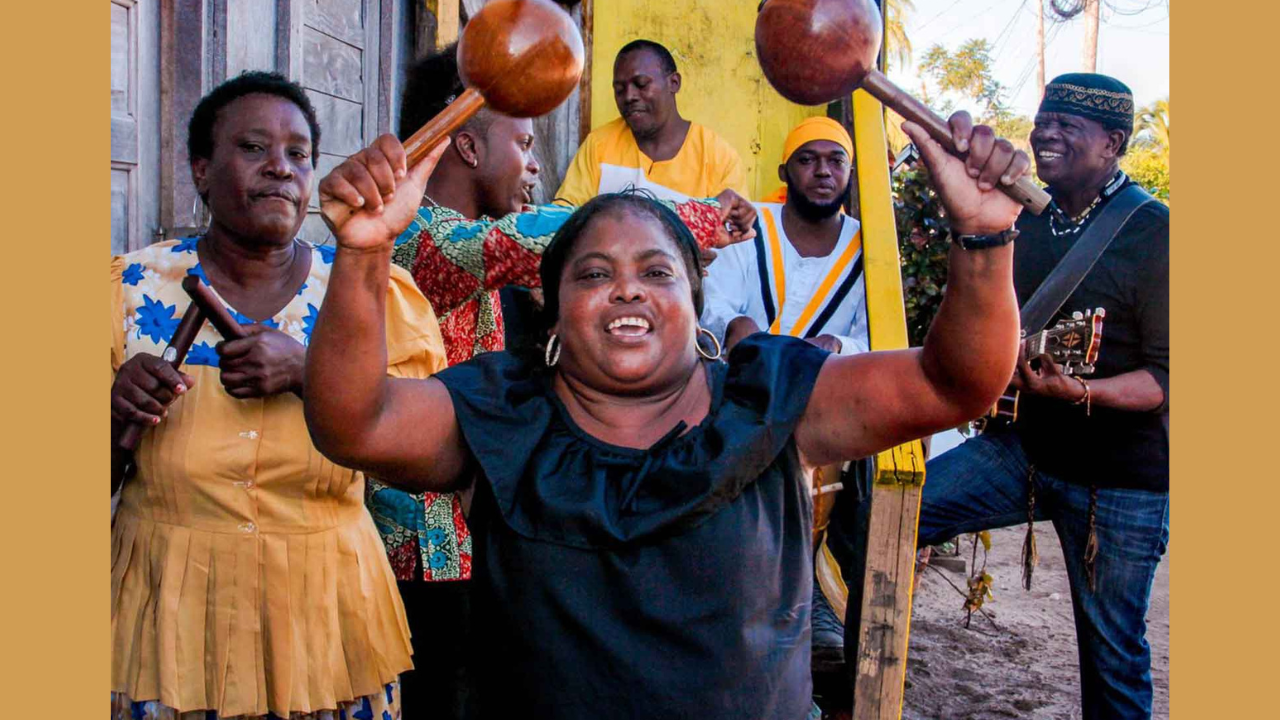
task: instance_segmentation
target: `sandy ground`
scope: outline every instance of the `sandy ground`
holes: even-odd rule
[[[918,582],[915,594],[903,720],[960,720],[997,718],[1072,719],[1080,718],[1078,668],[1072,608],[1062,553],[1050,523],[1039,523],[1036,529],[1040,559],[1030,592],[1022,590],[1019,558],[1026,526],[992,532],[993,547],[986,565],[994,580],[994,597],[984,607],[993,614],[996,626],[975,614],[969,630],[964,628],[963,598],[934,570],[926,570]],[[1168,719],[1169,607],[1168,553],[1158,570],[1149,609],[1147,638],[1151,646],[1155,718]],[[965,578],[959,572],[942,571],[957,585],[965,588]],[[962,540],[963,556],[970,559],[968,539]]]

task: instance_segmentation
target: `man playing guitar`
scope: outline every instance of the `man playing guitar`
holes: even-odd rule
[[[1063,549],[1075,612],[1084,719],[1149,718],[1153,704],[1145,616],[1153,580],[1168,540],[1168,308],[1169,210],[1137,189],[1117,166],[1133,131],[1133,98],[1125,84],[1100,74],[1073,74],[1057,77],[1046,89],[1030,138],[1040,176],[1054,200],[1041,217],[1024,213],[1018,218],[1013,277],[1028,336],[1042,328],[1028,327],[1027,305],[1043,282],[1047,288],[1073,247],[1089,248],[1093,239],[1104,237],[1089,269],[1060,306],[1068,311],[1106,308],[1106,342],[1088,379],[1066,372],[1055,362],[1022,354],[1011,386],[1021,393],[1016,424],[993,428],[928,462],[919,522],[919,544],[925,547],[963,534],[1035,520],[1051,520]],[[1029,527],[1026,572],[1034,565],[1034,535]]]

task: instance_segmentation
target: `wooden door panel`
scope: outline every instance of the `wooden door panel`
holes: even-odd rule
[[[364,110],[362,104],[338,98],[311,90],[306,91],[315,108],[318,121],[322,129],[322,146],[325,153],[348,156],[364,148]]]
[[[138,244],[137,198],[138,146],[137,101],[137,14],[138,8],[133,0],[112,0],[110,11],[111,56],[111,248],[113,253],[124,253]]]
[[[131,195],[130,190],[130,169],[127,165],[122,167],[113,164],[111,171],[111,251],[112,255],[123,254],[129,251],[129,203]]]
[[[273,70],[275,65],[277,35],[275,31],[277,13],[275,3],[258,0],[226,0],[226,75],[229,79],[247,70]]]
[[[347,44],[363,48],[365,44],[365,36],[363,12],[363,0],[307,0],[307,11],[304,17],[304,22],[316,29]]]
[[[358,103],[363,103],[365,95],[362,60],[362,48],[341,41],[310,27],[305,27],[303,31],[303,73],[305,87]]]

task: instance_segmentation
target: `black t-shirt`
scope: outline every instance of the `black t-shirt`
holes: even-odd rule
[[[1166,400],[1160,408],[1147,412],[1123,411],[1094,405],[1088,417],[1084,405],[1023,393],[1016,428],[1033,465],[1065,481],[1107,488],[1129,488],[1168,492],[1169,286],[1169,209],[1161,203],[1148,203],[1130,219],[1067,301],[1050,326],[1065,314],[1103,307],[1106,312],[1096,372],[1085,379],[1106,378],[1141,369],[1150,372],[1164,391]],[[1021,232],[1015,247],[1014,280],[1020,306],[1024,304],[1083,232],[1056,237],[1049,227],[1052,208],[1039,216],[1023,213],[1016,225]],[[1095,220],[1105,199],[1087,221]]]
[[[812,504],[793,437],[827,353],[798,339],[757,334],[736,345],[728,363],[707,364],[712,400],[708,418],[684,434],[683,422],[647,451],[604,444],[578,427],[551,389],[550,380],[507,352],[486,353],[437,375],[450,392],[458,425],[481,472],[469,522],[474,541],[473,592],[473,651],[481,717],[580,720],[599,718],[802,718],[811,705],[810,634]]]

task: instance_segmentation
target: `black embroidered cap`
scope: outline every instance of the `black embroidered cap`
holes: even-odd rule
[[[1097,121],[1108,129],[1117,129],[1132,133],[1134,118],[1134,105],[1132,92],[1125,84],[1109,76],[1091,73],[1068,73],[1054,78],[1045,88],[1045,93],[1038,112],[1064,113],[1081,116]]]

